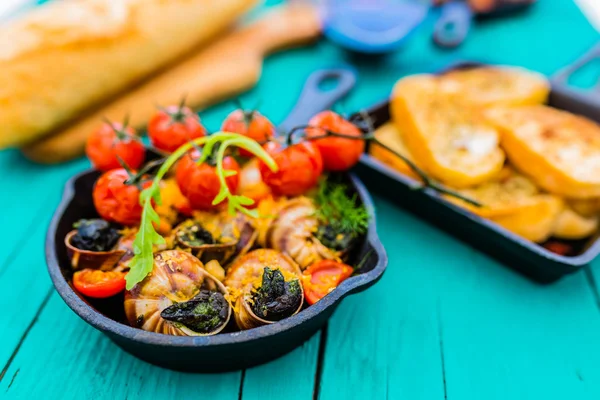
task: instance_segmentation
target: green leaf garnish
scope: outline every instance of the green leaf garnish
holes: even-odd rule
[[[165,243],[165,239],[156,232],[153,223],[158,223],[160,219],[158,215],[152,206],[152,188],[148,188],[143,191],[149,193],[144,196],[143,210],[142,214],[140,227],[133,242],[133,246],[134,256],[130,263],[130,270],[126,276],[126,289],[129,290],[144,279],[152,270],[154,261],[153,250],[154,247]]]
[[[317,206],[317,217],[323,224],[331,226],[335,232],[348,233],[357,236],[363,234],[367,231],[369,222],[369,214],[364,206],[358,204],[356,194],[349,196],[347,186],[343,184],[331,182],[325,179],[320,182],[315,199]]]
[[[223,166],[223,161],[227,147],[232,146],[240,147],[252,153],[265,163],[272,170],[277,172],[277,166],[275,162],[257,142],[247,137],[238,134],[225,132],[219,132],[208,136],[195,139],[181,146],[166,159],[158,171],[150,186],[140,193],[140,203],[143,208],[139,229],[133,243],[134,256],[130,263],[130,270],[126,276],[126,289],[130,290],[141,281],[152,271],[154,262],[154,247],[165,243],[165,239],[156,232],[153,223],[158,223],[160,219],[153,207],[153,202],[157,204],[161,203],[159,186],[161,180],[176,162],[180,158],[193,147],[203,145],[199,162],[205,162],[212,153],[213,149],[218,145],[216,160],[216,172],[221,185],[220,190],[212,204],[218,204],[226,200],[228,204],[228,211],[232,214],[239,211],[246,215],[256,218],[258,214],[257,210],[250,210],[246,208],[255,202],[246,196],[233,195],[226,184],[226,178],[235,175],[235,171],[225,170]]]

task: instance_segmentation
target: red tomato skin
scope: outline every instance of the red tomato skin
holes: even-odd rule
[[[87,297],[96,298],[104,298],[111,297],[123,291],[126,285],[125,277],[124,273],[109,271],[104,271],[88,269],[75,272],[73,279],[73,285],[77,291]]]
[[[87,138],[85,150],[86,154],[95,168],[102,171],[121,168],[117,155],[130,169],[136,169],[140,167],[144,161],[145,157],[145,149],[143,144],[134,138],[119,139],[115,132],[115,128],[119,130],[123,129],[122,125],[118,123],[114,123],[112,127],[109,123],[105,123]],[[132,127],[126,127],[125,132],[132,137],[136,137],[136,132]]]
[[[284,148],[277,142],[270,142],[265,145],[265,149],[272,157],[278,167],[278,172],[271,171],[268,166],[261,161],[259,168],[264,182],[267,184],[276,195],[287,196],[297,196],[303,194],[308,190],[316,185],[323,171],[323,162],[319,151],[314,144],[307,142],[303,142]]]
[[[232,112],[227,116],[222,125],[221,130],[226,132],[237,133],[250,138],[260,143],[264,143],[274,136],[276,131],[275,126],[264,116],[258,112],[255,111],[252,116],[250,123],[246,122],[243,110],[237,109]],[[238,149],[241,156],[247,157],[251,157],[254,155],[245,149]]]
[[[363,140],[357,140],[338,137],[328,137],[326,138],[311,140],[318,148],[323,158],[324,169],[331,171],[345,171],[356,165],[365,150],[365,144]],[[316,115],[309,121],[309,125],[326,129],[330,131],[346,135],[358,137],[363,137],[359,128],[339,115],[331,111],[325,111]],[[320,136],[326,133],[323,129],[315,128],[307,128],[306,133],[308,138]]]
[[[206,163],[197,165],[195,161],[200,156],[197,150],[195,150],[183,156],[177,167],[176,174],[176,180],[182,194],[187,198],[192,209],[201,210],[209,210],[218,206],[211,203],[220,191],[220,182],[216,172],[216,168]],[[225,178],[227,186],[232,193],[235,193],[238,188],[240,167],[233,157],[226,156],[223,160],[223,169],[236,171],[236,175]]]
[[[339,285],[343,281],[350,277],[353,272],[353,268],[348,265],[332,260],[321,260],[308,267],[303,273],[302,281],[304,289],[305,297],[306,301],[311,305],[315,303],[324,297]]]
[[[142,208],[139,202],[139,198],[140,192],[136,186],[123,184],[129,177],[128,173],[123,169],[114,169],[103,174],[96,182],[93,191],[93,201],[98,214],[105,220],[125,225],[137,225],[140,221],[142,212]]]
[[[201,123],[199,117],[188,108],[184,107],[181,111],[183,115],[183,121],[175,121],[172,116],[179,111],[179,106],[171,106],[156,113],[150,121],[148,125],[148,134],[152,144],[156,148],[165,152],[172,153],[182,145],[193,139],[206,136],[207,132]]]

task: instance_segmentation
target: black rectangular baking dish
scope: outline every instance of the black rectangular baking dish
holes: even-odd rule
[[[420,187],[420,183],[399,173],[365,153],[356,168],[356,172],[372,191],[377,192],[441,228],[450,234],[487,253],[517,271],[538,282],[547,283],[555,281],[564,276],[577,271],[592,261],[600,252],[600,238],[597,234],[590,238],[578,241],[552,240],[565,243],[574,249],[575,255],[565,256],[557,254],[538,244],[522,238],[492,222],[469,212],[445,200],[435,190],[427,188],[415,190]],[[564,110],[588,117],[600,123],[600,103],[592,96],[570,88],[562,82],[556,81],[552,83],[549,105]],[[365,110],[376,128],[390,120],[389,101],[385,101]],[[462,62],[445,69],[442,73],[452,70],[473,68],[485,65],[473,62]]]

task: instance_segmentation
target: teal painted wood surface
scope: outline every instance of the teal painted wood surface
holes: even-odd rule
[[[416,218],[386,200],[376,197],[379,233],[389,253],[390,265],[383,279],[369,291],[345,299],[325,329],[295,351],[271,363],[245,371],[214,375],[199,375],[171,372],[145,363],[125,353],[71,312],[52,289],[44,266],[43,243],[46,227],[68,177],[90,165],[84,160],[47,168],[31,164],[13,150],[0,152],[0,203],[2,228],[0,235],[0,369],[0,398],[14,399],[49,398],[140,399],[144,398],[279,399],[395,398],[403,399],[600,399],[600,301],[595,281],[600,279],[600,260],[583,272],[546,287],[534,284],[459,241]],[[520,65],[550,74],[566,64],[597,42],[599,37],[570,0],[541,0],[533,10],[509,19],[477,23],[466,44],[454,53],[435,49],[430,43],[431,19],[403,50],[387,57],[365,58],[354,57],[326,42],[273,56],[266,63],[260,84],[241,98],[249,107],[261,102],[261,109],[275,121],[281,121],[292,107],[304,80],[312,70],[348,62],[356,66],[361,77],[355,91],[337,107],[352,112],[385,98],[398,77],[435,68],[456,60],[472,59]],[[223,103],[201,114],[211,130],[215,128],[234,105]]]

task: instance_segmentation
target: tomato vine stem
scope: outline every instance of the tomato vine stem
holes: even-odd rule
[[[291,129],[288,133],[286,139],[287,144],[290,145],[294,143],[294,136],[301,132],[305,133],[306,129],[316,129],[325,132],[324,134],[308,137],[304,134],[302,139],[311,141],[331,137],[337,137],[347,139],[369,141],[383,148],[402,160],[417,174],[424,184],[415,188],[421,190],[427,187],[432,189],[439,193],[445,194],[463,201],[476,207],[483,207],[480,203],[453,190],[447,188],[431,178],[420,168],[413,162],[403,155],[395,151],[388,146],[377,139],[374,134],[372,129],[369,129],[369,132],[361,136],[348,135],[332,131],[321,127],[308,125],[301,125]]]

